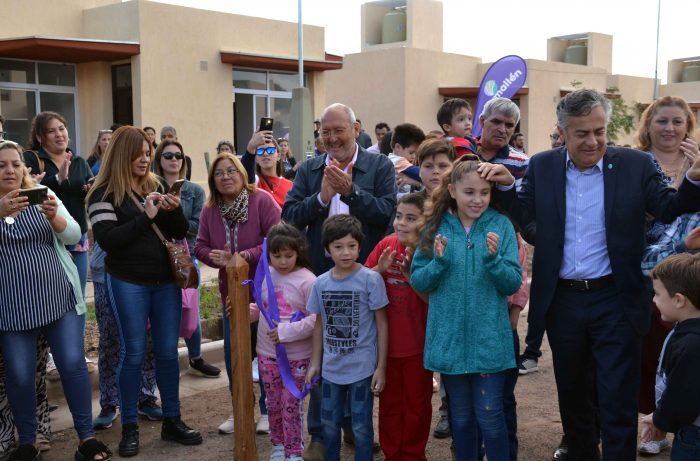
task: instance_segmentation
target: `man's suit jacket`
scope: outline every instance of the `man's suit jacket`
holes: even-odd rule
[[[363,263],[373,248],[385,236],[396,207],[396,188],[394,168],[392,163],[386,156],[368,153],[365,149],[359,147],[356,161],[352,168],[353,184],[353,193],[348,197],[342,197],[341,200],[348,205],[350,214],[358,218],[362,224],[364,236],[360,249],[359,262]],[[326,257],[321,241],[321,230],[323,222],[328,216],[329,207],[322,207],[318,201],[327,154],[304,161],[297,172],[292,189],[288,192],[282,211],[282,219],[306,231],[310,249],[310,255],[314,274],[319,275],[328,270],[332,265],[331,259]]]
[[[604,207],[607,248],[620,304],[633,327],[642,335],[647,331],[650,321],[650,294],[645,286],[641,269],[641,262],[645,245],[645,213],[649,213],[664,222],[672,222],[679,214],[700,210],[700,188],[685,180],[678,191],[664,185],[658,172],[648,155],[632,149],[608,147],[603,159],[604,189]],[[532,156],[515,207],[511,201],[510,212],[523,228],[534,228],[534,252],[529,316],[527,321],[545,327],[546,314],[551,305],[557,285],[563,256],[566,207],[566,147],[561,147]],[[510,191],[508,198],[513,201],[516,192]]]

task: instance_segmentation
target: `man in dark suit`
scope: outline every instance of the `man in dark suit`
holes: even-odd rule
[[[700,160],[692,165],[684,182],[677,192],[663,184],[649,156],[631,149],[606,147],[606,130],[611,108],[604,96],[593,90],[578,90],[567,95],[557,106],[558,130],[566,145],[532,157],[517,200],[509,209],[522,226],[535,228],[533,270],[529,323],[546,328],[553,356],[562,423],[569,442],[569,459],[582,461],[601,460],[598,443],[602,438],[602,460],[607,461],[635,461],[636,457],[640,351],[642,337],[650,323],[649,303],[641,269],[641,259],[644,248],[645,213],[670,223],[677,215],[700,209]],[[596,399],[599,407],[599,426],[596,418]]]

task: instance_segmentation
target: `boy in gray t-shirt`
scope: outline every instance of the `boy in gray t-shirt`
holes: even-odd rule
[[[321,413],[326,460],[338,460],[340,449],[340,430],[345,411],[345,399],[349,398],[356,452],[355,459],[372,459],[373,442],[374,438],[372,418],[373,394],[377,395],[384,389],[388,337],[386,313],[384,309],[388,303],[384,282],[380,274],[357,263],[360,245],[363,238],[361,224],[355,217],[348,215],[334,215],[325,221],[322,228],[322,243],[336,265],[317,279],[307,304],[307,310],[312,313],[320,314],[321,321],[316,322],[313,335],[313,353],[307,377],[308,383],[322,371],[322,390]]]

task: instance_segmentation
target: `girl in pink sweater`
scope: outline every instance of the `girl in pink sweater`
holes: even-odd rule
[[[260,372],[266,392],[266,401],[269,414],[270,436],[273,445],[270,460],[281,460],[300,461],[303,450],[303,403],[288,390],[283,382],[278,365],[275,348],[280,343],[285,346],[292,376],[298,389],[303,388],[312,350],[312,335],[317,315],[306,312],[306,304],[316,278],[309,269],[310,265],[306,237],[295,227],[283,222],[270,229],[267,240],[270,270],[279,312],[280,320],[274,329],[270,329],[266,321],[259,321],[257,351]],[[261,289],[264,309],[269,310],[267,283],[263,283]],[[251,304],[251,321],[259,320],[260,310],[256,304]]]

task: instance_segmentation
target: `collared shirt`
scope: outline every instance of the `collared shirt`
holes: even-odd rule
[[[340,194],[336,193],[331,199],[330,204],[323,203],[319,192],[318,201],[324,208],[330,205],[330,207],[328,217],[339,214],[350,214],[349,210],[349,206],[340,200]],[[346,173],[348,172],[349,164],[351,163],[354,164],[357,159],[359,148],[358,144],[356,142],[355,147],[355,151],[352,159],[350,163],[342,170]],[[331,165],[332,160],[330,153],[326,157],[325,162],[326,166]]]
[[[691,231],[700,226],[700,212],[696,213],[689,213],[679,216],[671,225],[667,227],[663,234],[655,244],[650,245],[645,249],[641,266],[644,273],[647,274],[660,262],[672,255],[688,251],[685,245],[684,239]]]
[[[571,279],[594,279],[610,274],[612,271],[607,247],[605,221],[603,159],[601,158],[594,167],[580,172],[572,162],[567,151],[566,172],[566,207],[563,258],[559,274],[560,278]]]

